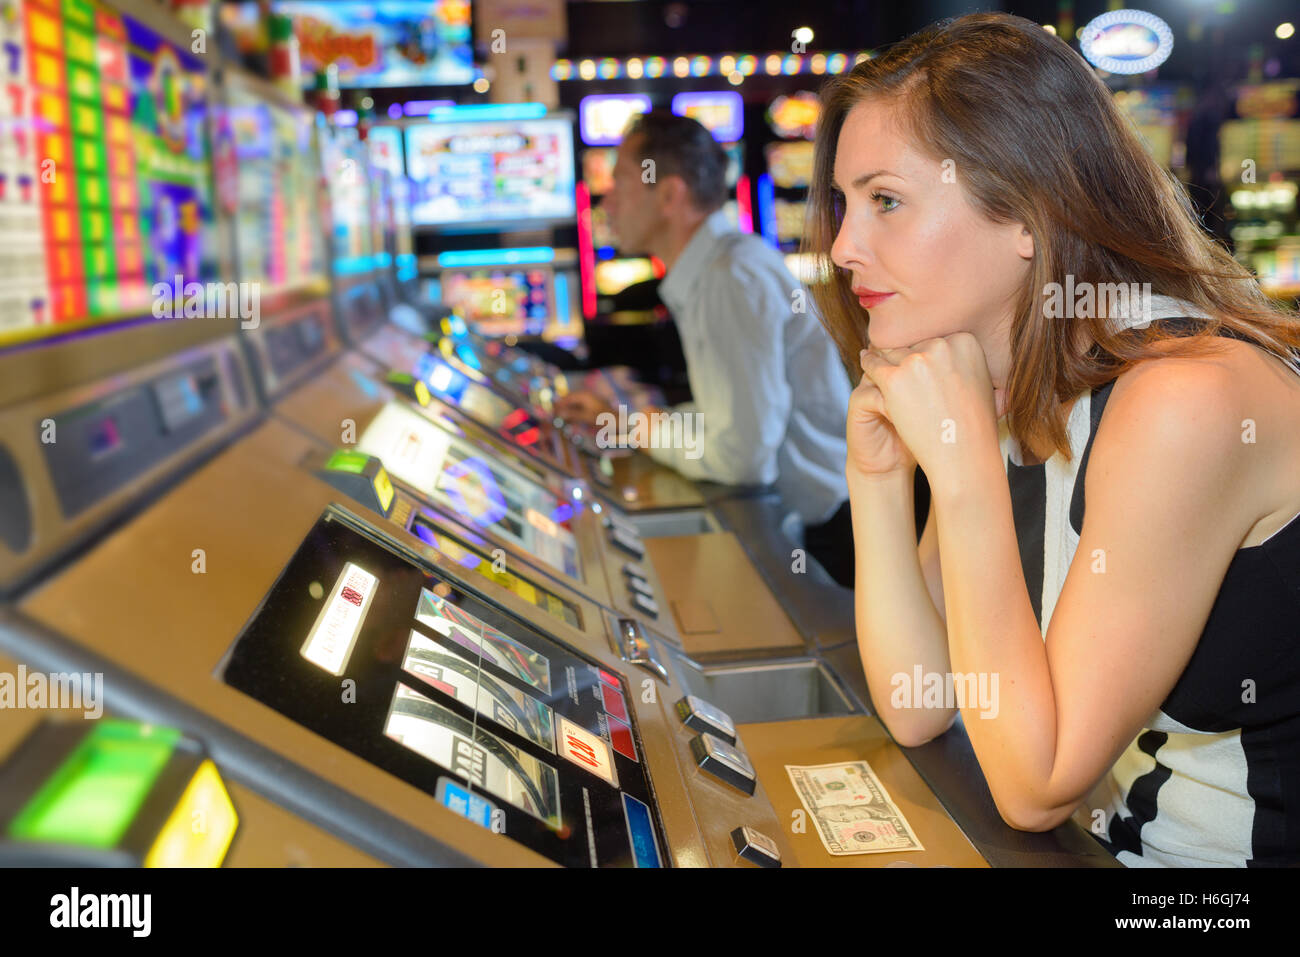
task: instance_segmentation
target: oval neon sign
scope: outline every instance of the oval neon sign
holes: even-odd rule
[[[1166,61],[1173,48],[1173,33],[1164,21],[1151,13],[1135,10],[1119,10],[1106,13],[1089,22],[1083,29],[1080,36],[1081,51],[1087,60],[1102,70],[1119,74],[1134,74],[1148,72]]]

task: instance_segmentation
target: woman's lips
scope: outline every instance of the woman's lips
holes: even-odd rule
[[[892,297],[895,293],[887,293],[853,290],[857,293],[859,303],[865,308],[869,309]]]

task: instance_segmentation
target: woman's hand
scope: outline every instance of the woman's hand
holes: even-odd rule
[[[881,410],[898,442],[916,459],[933,487],[958,486],[974,456],[997,445],[997,422],[1002,413],[1002,394],[993,387],[983,350],[973,335],[966,332],[925,340],[907,349],[865,350],[862,356],[863,386],[869,381],[875,394],[863,402]]]
[[[848,471],[859,475],[878,476],[893,473],[910,473],[917,461],[902,440],[889,418],[882,392],[865,372],[869,350],[861,350],[860,358],[865,373],[851,395],[847,420]]]

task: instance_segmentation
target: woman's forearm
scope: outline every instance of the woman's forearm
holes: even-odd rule
[[[949,655],[958,686],[990,688],[992,700],[961,702],[965,728],[997,804],[1008,821],[1027,828],[1060,799],[1048,793],[1055,753],[1056,709],[1046,651],[1021,568],[1009,490],[1000,458],[994,448],[963,474],[959,486],[935,488]]]
[[[949,673],[947,635],[924,580],[916,544],[912,475],[906,472],[871,477],[851,473],[848,478],[856,558],[855,603],[858,645],[875,710],[899,743],[907,747],[923,743],[945,731],[956,715],[950,707],[920,707],[922,688],[915,688],[918,665],[923,676]]]

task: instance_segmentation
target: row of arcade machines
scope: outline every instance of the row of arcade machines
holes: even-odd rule
[[[547,413],[563,374],[458,323],[408,308],[395,245],[353,246],[355,222],[340,212],[325,233],[315,183],[354,208],[374,177],[355,144],[277,99],[269,87],[198,57],[159,96],[193,93],[238,106],[194,160],[214,167],[215,196],[190,245],[217,259],[225,236],[243,272],[272,288],[257,316],[140,317],[0,353],[0,804],[0,860],[6,863],[673,866],[876,865],[899,863],[899,854],[830,856],[813,827],[795,825],[801,805],[785,767],[867,760],[925,845],[900,863],[982,866],[1013,836],[988,805],[960,826],[869,711],[850,633],[831,651],[825,636],[772,582],[791,554],[766,524],[747,536],[735,517],[774,508],[769,496],[740,499],[688,483],[632,450],[603,449]],[[85,30],[120,35],[127,20],[164,50],[188,37],[156,8],[89,6]],[[978,851],[967,834],[985,828]]]

